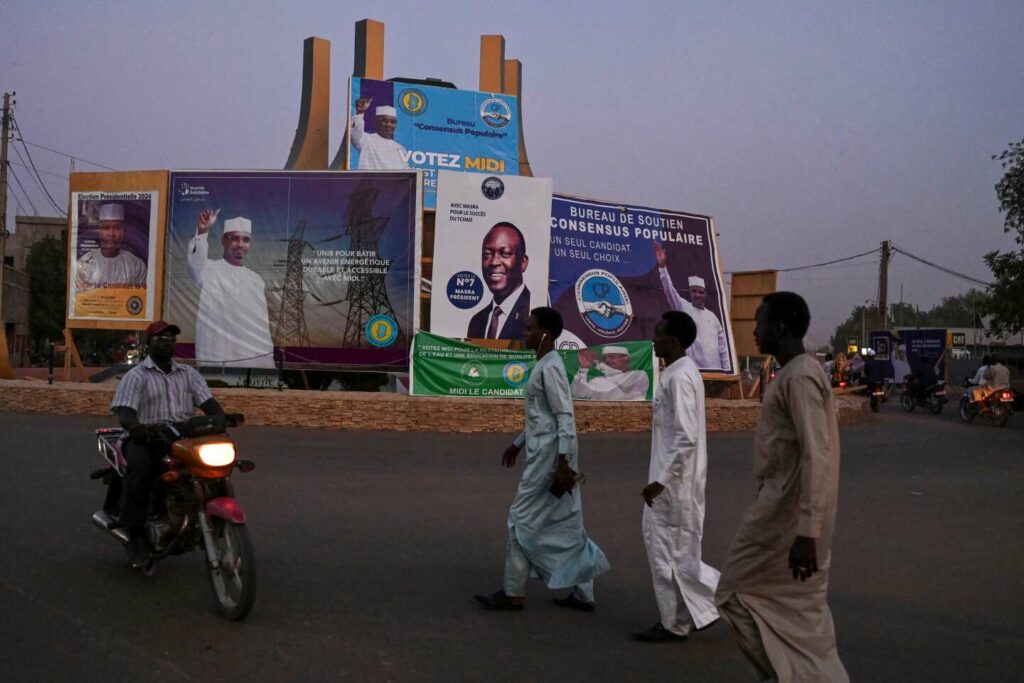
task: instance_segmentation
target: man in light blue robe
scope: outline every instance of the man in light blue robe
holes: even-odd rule
[[[578,464],[578,449],[572,400],[565,367],[553,345],[562,331],[562,318],[553,308],[541,307],[532,310],[527,322],[524,338],[525,345],[536,351],[537,360],[527,384],[525,407],[526,428],[504,452],[502,463],[510,468],[525,444],[526,449],[525,468],[508,515],[508,540],[503,589],[492,594],[474,596],[484,608],[494,610],[523,610],[528,577],[541,578],[552,589],[573,589],[567,596],[554,600],[560,606],[592,612],[595,607],[593,579],[609,569],[609,563],[600,548],[588,538],[583,523],[580,487],[574,486]]]

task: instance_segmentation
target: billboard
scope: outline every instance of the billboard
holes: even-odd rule
[[[547,304],[548,270],[552,184],[550,179],[515,176],[491,176],[443,171],[439,173],[438,200],[435,226],[430,331],[444,336],[458,338],[521,340],[530,309]]]
[[[418,326],[419,236],[421,174],[412,172],[244,171],[184,171],[171,173],[170,208],[167,236],[165,319],[182,329],[176,354],[204,366],[270,368],[282,361],[293,366],[345,366],[406,367],[413,330]]]
[[[489,349],[420,331],[415,337],[411,370],[411,394],[425,396],[521,398],[525,395],[526,383],[535,362],[534,352],[530,350]],[[653,347],[650,342],[628,342],[585,350],[560,350],[573,398],[577,400],[622,401],[651,401],[656,380]]]
[[[566,331],[560,339],[560,347],[584,347],[602,343],[653,339],[654,326],[666,310],[683,310],[697,322],[698,338],[687,352],[702,371],[735,374],[737,366],[713,220],[706,216],[555,195],[551,211],[550,302],[563,316]]]
[[[933,366],[936,376],[940,382],[945,381],[945,374],[946,366],[945,359],[947,343],[947,330],[943,328],[919,328],[911,329],[903,328],[898,331],[900,336],[900,343],[904,346],[906,355],[911,371],[915,371],[923,362]]]
[[[378,169],[422,169],[424,173],[424,208],[432,210],[436,206],[437,172],[443,170],[483,173],[491,175],[519,174],[519,116],[517,98],[513,96],[352,77],[349,83],[347,168],[363,170]]]
[[[71,192],[71,232],[69,242],[68,321],[152,321],[156,295],[160,190],[105,191]]]

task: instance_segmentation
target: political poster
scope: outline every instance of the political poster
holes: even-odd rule
[[[445,396],[487,398],[522,398],[535,360],[533,350],[490,349],[420,331],[415,337],[411,371],[411,394],[423,396]],[[618,401],[648,401],[652,399],[657,367],[651,342],[626,342],[583,351],[569,350],[559,351],[564,363],[573,398],[577,400]]]
[[[562,313],[566,331],[560,339],[561,347],[586,347],[601,343],[652,340],[656,323],[666,310],[681,310],[692,316],[698,327],[698,338],[687,352],[703,372],[736,374],[737,362],[718,257],[718,247],[712,219],[708,216],[564,196],[554,195],[551,214],[550,304]]]
[[[68,321],[151,321],[154,310],[158,238],[159,190],[143,191],[106,191],[72,192],[71,202],[72,206],[68,287]]]
[[[521,340],[530,309],[547,305],[548,271],[552,183],[550,179],[515,176],[492,176],[443,171],[439,175],[433,263],[430,332],[454,338]]]
[[[519,175],[519,115],[517,97],[497,93],[487,93],[426,85],[374,80],[352,77],[350,81],[348,115],[348,156],[346,169],[422,169],[424,174],[424,209],[436,208],[437,171],[447,170],[495,175]]]
[[[420,190],[422,180],[418,172],[249,171],[184,171],[171,173],[171,196],[167,243],[165,318],[182,329],[176,354],[201,366],[271,368],[282,362],[292,367],[407,367],[410,344],[418,323]]]
[[[900,344],[904,347],[907,361],[912,372],[925,363],[932,365],[939,382],[945,381],[945,359],[947,343],[947,330],[943,328],[917,328],[913,329],[899,329]]]

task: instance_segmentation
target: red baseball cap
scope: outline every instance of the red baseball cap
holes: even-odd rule
[[[179,335],[181,331],[179,327],[161,320],[159,321],[155,321],[148,326],[145,332],[148,338],[162,333],[169,330],[175,335]]]

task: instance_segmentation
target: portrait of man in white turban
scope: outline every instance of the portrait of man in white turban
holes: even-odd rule
[[[208,259],[210,229],[216,221],[220,210],[202,210],[197,219],[197,232],[187,246],[188,268],[190,275],[200,289],[196,323],[195,346],[197,364],[261,368],[274,368],[273,348],[265,290],[266,284],[260,275],[243,264],[252,247],[252,221],[244,216],[225,220],[221,240],[223,251],[222,259]]]
[[[373,109],[375,133],[366,133],[364,116],[372,103],[372,98],[361,98],[356,101],[355,112],[350,129],[351,140],[354,147],[359,150],[358,169],[405,169],[409,167],[403,156],[406,152],[405,148],[393,139],[397,127],[397,112],[394,107],[385,105]]]
[[[144,261],[124,247],[125,225],[124,205],[111,203],[100,206],[99,214],[99,248],[91,249],[77,259],[75,266],[75,288],[80,292],[101,287],[120,287],[125,288],[146,287],[147,267]]]

